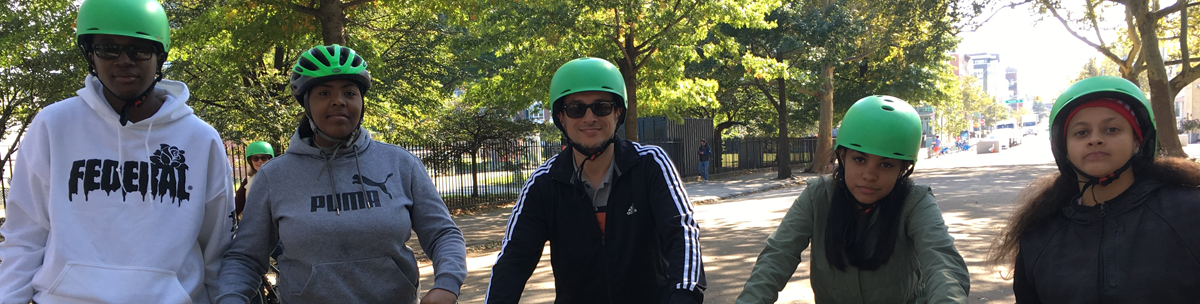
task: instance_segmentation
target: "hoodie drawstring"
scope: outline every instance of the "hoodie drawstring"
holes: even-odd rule
[[[372,208],[365,190],[365,184],[363,181],[362,173],[358,155],[358,146],[356,143],[359,132],[355,131],[354,140],[347,142],[343,142],[336,144],[332,148],[328,149],[330,154],[325,159],[324,164],[317,176],[318,181],[325,173],[328,173],[331,192],[335,196],[334,201],[337,215],[340,215],[340,211],[341,203],[337,197],[337,192],[335,184],[333,180],[332,161],[336,158],[339,151],[343,148],[349,148],[355,159],[357,174],[357,178],[361,188],[361,194],[368,209]],[[320,148],[322,156],[326,156],[326,148]]]
[[[357,151],[357,145],[354,145],[353,148],[356,153],[353,154],[355,161],[357,172],[358,182],[361,188],[361,193],[368,209],[372,208],[369,199],[365,190],[365,182],[364,184],[361,168]]]
[[[146,153],[148,153],[146,157],[147,157],[148,160],[152,155],[152,153],[149,147],[149,143],[148,143],[153,127],[153,122],[150,122],[147,129],[146,134],[144,137],[144,146]]]
[[[332,170],[331,164],[332,160],[336,158],[337,153],[341,144],[333,146],[335,147],[332,150],[332,155],[326,158],[322,170],[318,174],[317,179],[319,180],[324,173],[329,172],[329,181],[331,189],[331,192],[334,198],[330,203],[334,203],[338,215],[340,216],[340,208],[341,204],[337,194],[335,184],[332,175],[333,175]],[[325,156],[325,151],[322,151],[322,156]]]

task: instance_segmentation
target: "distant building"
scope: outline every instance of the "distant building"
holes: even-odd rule
[[[953,72],[957,77],[962,78],[963,76],[970,75],[970,56],[963,54],[950,54],[951,59],[948,63],[951,67]]]
[[[1017,69],[1015,68],[1009,67],[1005,69],[1005,79],[1007,80],[1008,88],[1007,88],[1009,96],[1019,96],[1018,86],[1017,81]]]
[[[1200,80],[1197,80],[1180,90],[1180,91],[1174,100],[1174,106],[1173,108],[1176,120],[1179,121],[1186,119],[1200,119]]]
[[[982,86],[985,92],[995,98],[997,102],[1001,102],[1011,96],[1008,91],[1008,84],[1002,71],[1003,69],[1000,64],[1000,54],[979,53],[966,55],[970,60],[971,74],[980,80]]]

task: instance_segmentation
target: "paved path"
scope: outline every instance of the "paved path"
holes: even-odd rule
[[[689,198],[695,205],[708,204],[735,197],[803,184],[805,179],[816,175],[801,173],[799,169],[793,169],[794,177],[790,179],[778,180],[776,171],[768,171],[732,176],[722,179],[713,179],[708,182],[689,182],[685,184]],[[504,230],[512,211],[510,207],[505,207],[489,212],[455,217],[454,220],[463,233],[469,252],[469,257],[481,254],[490,254],[497,250],[504,235]],[[423,257],[423,253],[415,236],[408,241],[407,245],[413,248],[419,258]]]
[[[968,265],[972,280],[971,303],[1012,303],[1011,282],[999,276],[1006,269],[986,263],[987,249],[1010,215],[1014,197],[1034,178],[1054,171],[1053,159],[1048,154],[1048,145],[1030,137],[1029,144],[996,154],[960,153],[939,158],[920,161],[914,178],[919,183],[933,186],[951,234]],[[690,197],[697,205],[697,221],[701,224],[705,263],[709,284],[706,300],[712,303],[731,303],[743,285],[766,236],[773,230],[791,202],[803,187],[802,182],[773,180],[775,172],[762,172],[726,180],[686,184]],[[469,273],[462,291],[461,303],[481,303],[490,275],[490,265],[494,262],[496,247],[469,254],[468,263]],[[547,249],[526,287],[521,303],[553,303],[554,283]],[[813,298],[806,263],[793,275],[788,286],[780,295],[780,303],[811,303]],[[502,210],[490,215],[456,218],[467,234],[468,242],[482,238],[470,236],[481,232],[468,225],[487,222],[501,229],[508,219],[509,210]],[[430,283],[432,268],[428,262],[421,262],[422,288],[427,289]],[[1184,147],[1192,155],[1200,156],[1200,144]],[[502,232],[496,231],[492,237],[503,238]],[[773,191],[761,191],[772,187],[782,187]],[[803,258],[808,261],[808,249]]]

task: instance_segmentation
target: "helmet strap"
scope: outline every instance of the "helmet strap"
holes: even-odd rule
[[[133,107],[140,107],[146,99],[153,91],[157,83],[161,81],[163,77],[162,71],[159,71],[153,83],[144,91],[139,95],[133,98],[128,98],[122,97],[109,89],[98,76],[97,79],[101,83],[104,90],[116,97],[123,102],[123,106],[119,111],[119,121],[122,126],[126,126],[129,121],[128,116],[129,109]]]
[[[333,147],[339,147],[344,145],[348,146],[347,142],[348,143],[355,141],[360,133],[361,128],[357,128],[350,134],[349,139],[338,139],[330,136],[321,130],[319,128],[315,123],[310,114],[309,116],[308,123],[310,127],[314,132],[315,136],[319,136],[323,139],[334,143]],[[316,145],[315,140],[312,144]]]
[[[306,92],[302,97],[303,98],[302,103],[309,126],[315,135],[320,137],[325,140],[334,143],[333,148],[336,148],[351,142],[356,141],[361,129],[362,124],[362,120],[365,115],[365,109],[360,112],[359,122],[355,129],[350,135],[348,139],[338,139],[331,136],[320,130],[312,116],[309,106],[309,93]],[[318,146],[314,139],[313,144]]]
[[[1136,156],[1130,158],[1124,165],[1110,174],[1101,177],[1097,177],[1089,175],[1080,170],[1072,164],[1072,167],[1076,173],[1088,180],[1079,182],[1083,184],[1083,186],[1080,192],[1081,193],[1096,185],[1102,186],[1106,186],[1118,179],[1123,172],[1131,168],[1131,167]],[[1093,191],[1093,200],[1095,200],[1094,195],[1094,188]]]
[[[604,153],[609,146],[617,139],[615,132],[612,137],[603,143],[601,146],[593,148],[587,148],[580,145],[575,142],[568,137],[567,136],[568,145],[574,150],[584,155],[587,160],[593,160],[600,155]]]
[[[147,96],[152,93],[157,84],[162,80],[164,75],[162,71],[162,67],[166,60],[159,61],[154,82],[144,91],[140,95],[130,98],[123,97],[110,90],[108,85],[100,78],[95,68],[95,64],[92,58],[86,54],[88,54],[90,47],[86,47],[81,44],[80,48],[88,64],[89,72],[92,75],[100,82],[104,90],[114,96],[119,100],[123,102],[123,106],[119,111],[119,121],[122,126],[126,126],[128,122],[128,112],[131,107],[140,107],[144,102]]]

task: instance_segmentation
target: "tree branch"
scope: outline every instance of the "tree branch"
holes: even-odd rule
[[[1106,45],[1101,34],[1100,27],[1098,23],[1098,19],[1097,15],[1095,11],[1095,7],[1096,3],[1092,2],[1092,0],[1086,0],[1087,6],[1088,18],[1091,22],[1097,38],[1099,42],[1099,45]]]
[[[865,51],[864,52],[853,56],[841,59],[838,61],[843,63],[850,62],[862,59],[868,56],[874,52],[876,50],[873,49]]]
[[[650,61],[649,59],[652,55],[658,51],[658,47],[654,47],[653,49],[645,52],[641,52],[639,55],[645,54],[644,55],[640,61],[635,64],[635,70],[639,70],[644,64]]]
[[[975,25],[973,27],[971,30],[966,30],[966,32],[973,32],[994,17],[1001,11],[1006,8],[1010,8],[1014,9],[1018,6],[1034,2],[1035,0],[1026,0],[1021,2],[1020,2],[1002,6],[996,10],[992,12],[992,14],[982,21]],[[964,25],[964,29],[965,27],[968,25]]]
[[[345,3],[343,3],[343,9],[348,9],[354,6],[356,6],[364,3],[376,1],[374,0],[355,0]]]
[[[808,95],[815,98],[819,98],[820,94],[820,92],[810,90],[802,87],[798,87],[797,89],[796,87],[796,91],[803,94]]]
[[[1200,5],[1200,2],[1186,3],[1186,0],[1179,0],[1176,4],[1162,9],[1156,12],[1152,13],[1153,17],[1157,20],[1165,17],[1166,16],[1192,6]]]
[[[771,95],[769,87],[767,88],[756,78],[752,83],[761,91],[768,101],[773,106],[778,104],[776,100],[773,95]]]
[[[1178,74],[1169,81],[1170,88],[1173,92],[1177,92],[1189,84],[1198,79],[1200,79],[1200,69],[1190,68]]]
[[[1041,0],[1043,5],[1045,5],[1055,18],[1059,20],[1068,32],[1079,40],[1092,47],[1103,54],[1106,57],[1115,62],[1126,62],[1114,54],[1104,46],[1096,44],[1079,34],[1073,29],[1072,29],[1067,20],[1058,13],[1057,9],[1054,8],[1048,0]]]
[[[292,8],[294,10],[301,13],[306,14],[313,16],[318,16],[319,12],[317,9],[310,7],[299,5],[300,4],[289,3],[288,6]]]
[[[1177,5],[1181,6],[1181,11],[1182,11],[1180,20],[1181,24],[1179,38],[1180,36],[1180,42],[1181,58],[1188,58],[1190,57],[1187,39],[1188,25],[1188,21],[1189,17],[1187,11],[1186,0],[1177,0]],[[1191,65],[1188,64],[1183,65],[1182,74],[1188,74],[1191,70]]]
[[[1136,30],[1136,25],[1133,19],[1133,14],[1130,8],[1126,6],[1125,20],[1127,24],[1127,36],[1131,41],[1131,49],[1126,59],[1125,64],[1128,65],[1132,65],[1137,61],[1129,61],[1140,57],[1141,43],[1141,37]],[[1138,56],[1134,56],[1134,54],[1139,54]]]
[[[648,45],[652,44],[662,37],[665,33],[669,32],[672,28],[692,13],[699,4],[695,3],[686,13],[681,13],[678,18],[677,18],[665,26],[660,31],[649,38],[645,40],[643,40],[640,46],[634,46],[639,49],[640,49]]]
[[[1185,61],[1185,60],[1180,59],[1178,60],[1165,61],[1164,64],[1168,66],[1172,65],[1176,65],[1185,63]],[[1195,57],[1187,59],[1186,62],[1189,65],[1194,62],[1200,62],[1200,57]]]

